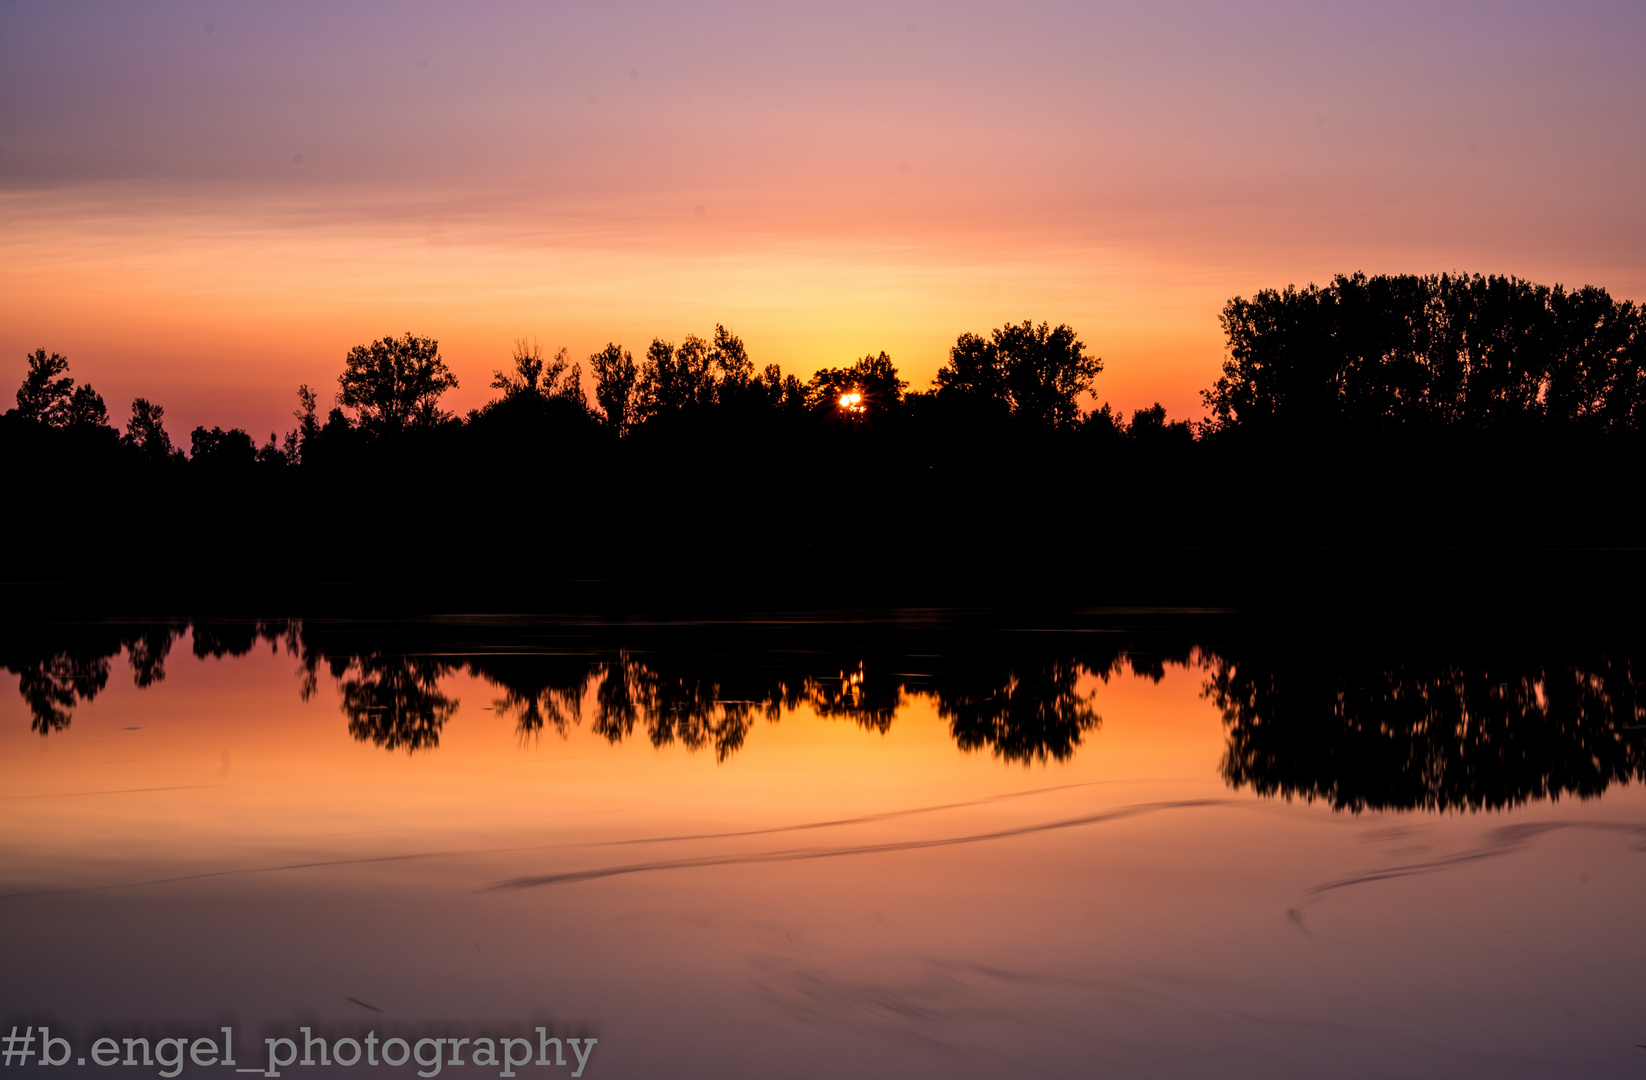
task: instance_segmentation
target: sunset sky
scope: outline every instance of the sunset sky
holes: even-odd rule
[[[51,2],[8,0],[0,8],[0,370],[7,399],[35,346],[65,353],[122,424],[136,394],[163,403],[175,439],[199,423],[285,429],[300,381],[331,392],[349,346],[403,330],[436,337],[462,384],[447,405],[478,406],[518,336],[583,357],[613,339],[632,349],[725,324],[745,339],[755,360],[799,375],[885,349],[917,388],[925,386],[956,335],[1027,318],[1071,323],[1106,364],[1096,395],[1129,410],[1157,400],[1189,416],[1223,360],[1217,313],[1229,296],[1351,272],[1483,271],[1606,289],[1646,301],[1646,4],[1598,3],[607,2]]]

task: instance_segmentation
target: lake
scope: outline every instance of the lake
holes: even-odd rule
[[[575,1075],[595,1077],[1635,1077],[1646,1064],[1646,710],[1641,649],[1606,636],[1337,642],[1329,633],[1250,631],[1214,613],[1111,612],[1000,620],[915,612],[864,619],[752,619],[713,624],[538,621],[123,623],[9,627],[0,697],[0,1037],[19,1075]]]

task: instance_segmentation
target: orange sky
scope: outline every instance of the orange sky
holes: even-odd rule
[[[1646,154],[1646,15],[1629,6],[1380,5],[1377,10],[1290,4],[784,6],[631,4],[592,10],[522,4],[370,6],[295,3],[278,10],[196,3],[0,8],[0,86],[13,106],[0,116],[0,378],[20,380],[26,349],[60,350],[122,420],[136,394],[162,402],[175,437],[201,422],[285,429],[299,381],[330,390],[351,345],[403,330],[437,337],[462,384],[448,405],[475,407],[520,335],[584,356],[611,339],[633,348],[726,324],[744,337],[755,359],[800,375],[884,349],[918,389],[929,381],[956,335],[1026,318],[1071,323],[1106,364],[1096,395],[1128,410],[1157,400],[1190,416],[1223,359],[1217,312],[1230,296],[1344,272],[1496,271],[1646,298],[1646,217],[1635,189]]]

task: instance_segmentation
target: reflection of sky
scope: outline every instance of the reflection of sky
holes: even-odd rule
[[[1350,815],[1228,791],[1218,776],[1225,731],[1197,672],[1171,666],[1160,683],[1123,674],[1092,686],[1102,723],[1068,762],[1027,767],[960,750],[925,698],[912,698],[884,734],[800,710],[757,724],[730,760],[632,739],[613,746],[581,726],[524,743],[485,680],[451,676],[441,686],[460,703],[435,749],[407,755],[351,739],[330,679],[303,705],[289,655],[197,661],[176,650],[162,683],[137,691],[118,660],[108,686],[61,731],[40,738],[13,690],[0,688],[0,909],[0,1015],[54,1015],[64,1024],[239,1018],[249,1045],[262,1025],[508,1021],[543,1013],[599,1035],[601,1076],[1547,1075],[1551,1060],[1584,1075],[1633,1075],[1645,940],[1637,916],[1646,863],[1633,848],[1642,808],[1639,788],[1614,786],[1601,800],[1536,803],[1507,813]],[[717,856],[720,863],[499,892],[485,886],[524,876]],[[797,832],[626,844],[612,841],[758,830],[938,806],[942,809]],[[739,864],[738,857],[885,845],[879,852]],[[1034,833],[1022,829],[1130,809],[1130,815]],[[1395,866],[1433,871],[1332,887]],[[909,844],[1014,831],[1019,835],[938,847]]]
[[[1161,399],[1178,415],[1194,410],[1222,355],[1216,312],[1231,294],[1348,271],[1476,270],[1606,286],[1622,297],[1646,297],[1640,204],[1646,10],[1635,4],[697,4],[108,2],[64,5],[12,0],[0,12],[0,373],[19,377],[22,351],[44,344],[65,353],[122,416],[135,393],[161,401],[179,434],[201,421],[284,427],[298,381],[329,386],[349,345],[406,328],[439,337],[464,384],[451,403],[477,405],[514,337],[531,334],[583,356],[614,337],[632,348],[729,323],[757,358],[801,375],[884,348],[921,387],[957,333],[1029,317],[1072,322],[1109,365],[1098,392],[1126,409]]]

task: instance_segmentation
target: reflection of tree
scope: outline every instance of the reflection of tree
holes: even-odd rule
[[[1024,762],[1069,759],[1085,732],[1094,730],[1102,723],[1092,706],[1090,692],[1081,692],[1077,685],[1086,668],[1069,660],[1054,660],[1036,665],[1019,665],[1006,677],[940,688],[937,694],[939,715],[950,721],[951,730],[961,750],[971,751],[987,746],[1006,761]]]
[[[713,745],[717,760],[724,761],[742,746],[755,719],[761,715],[774,722],[780,714],[780,695],[746,686],[732,693],[703,670],[681,670],[627,661],[606,665],[601,691],[597,698],[602,708],[596,729],[614,742],[631,732],[635,718],[643,716],[650,742],[658,748],[678,741],[690,751]]]
[[[1229,738],[1222,774],[1233,787],[1250,786],[1259,794],[1324,800],[1341,809],[1498,808],[1566,794],[1592,798],[1615,782],[1646,778],[1646,751],[1638,732],[1624,730],[1646,718],[1638,672],[1628,660],[1601,656],[1586,664],[1408,662],[1381,666],[1213,657],[1205,692],[1222,711]]]
[[[31,729],[43,735],[66,729],[72,721],[74,708],[92,701],[109,683],[112,659],[125,649],[136,686],[144,688],[164,679],[164,662],[180,629],[164,624],[133,628],[102,624],[55,627],[45,633],[33,627],[20,638],[0,640],[0,663],[19,676],[19,690],[32,715]]]
[[[198,658],[240,657],[248,654],[260,639],[259,626],[255,623],[212,623],[195,623],[192,629],[192,652]]]
[[[76,705],[89,702],[106,687],[110,670],[108,656],[86,656],[60,652],[52,656],[23,665],[19,672],[19,690],[33,715],[32,729],[42,735],[67,728],[72,719],[72,710]]]
[[[437,681],[454,669],[451,664],[427,657],[368,655],[345,662],[340,671],[333,660],[343,712],[348,717],[350,734],[362,741],[370,741],[387,749],[419,750],[438,746],[441,730],[458,706],[458,701],[443,694]]]
[[[463,668],[497,687],[498,707],[524,737],[579,726],[592,701],[591,731],[614,743],[640,736],[656,747],[678,745],[728,760],[747,743],[755,726],[801,706],[884,734],[912,695],[931,699],[963,751],[987,749],[1006,762],[1066,761],[1101,723],[1080,681],[1121,673],[1159,680],[1169,667],[1193,664],[1206,672],[1205,693],[1222,713],[1228,740],[1222,771],[1228,783],[1265,795],[1323,800],[1338,808],[1494,808],[1565,795],[1596,796],[1613,784],[1646,777],[1646,705],[1636,651],[1541,647],[1518,641],[1512,651],[1403,652],[1386,658],[1360,647],[1329,651],[1302,639],[1236,638],[1196,656],[1187,633],[1024,638],[959,635],[926,643],[890,634],[863,643],[857,629],[828,640],[828,627],[797,630],[786,642],[702,633],[648,637],[628,629],[579,632],[575,638],[490,624],[222,623],[194,625],[192,650],[196,656],[234,658],[261,646],[299,656],[305,693],[330,671],[352,736],[391,749],[433,749],[458,704],[439,687],[442,678]],[[123,650],[138,688],[159,683],[185,624],[17,624],[0,624],[0,663],[16,675],[35,730],[47,734],[68,728],[75,709],[105,690]]]
[[[170,627],[146,627],[126,642],[128,662],[133,670],[134,682],[140,688],[146,688],[165,679],[164,663],[179,632]]]
[[[805,684],[807,703],[819,717],[834,719],[850,719],[863,728],[886,734],[904,700],[903,683],[895,678],[871,677],[860,660],[854,667],[842,670],[835,676],[822,675],[808,678]]]
[[[596,693],[597,714],[593,726],[593,731],[614,744],[629,736],[641,714],[641,706],[637,698],[634,664],[624,652],[614,661],[606,664],[602,667]]]
[[[503,691],[503,696],[494,702],[493,708],[499,715],[515,719],[519,736],[530,739],[551,726],[564,737],[569,726],[581,723],[582,700],[592,675],[590,664],[586,657],[549,654],[516,653],[471,658],[468,663],[470,672],[487,679]]]

